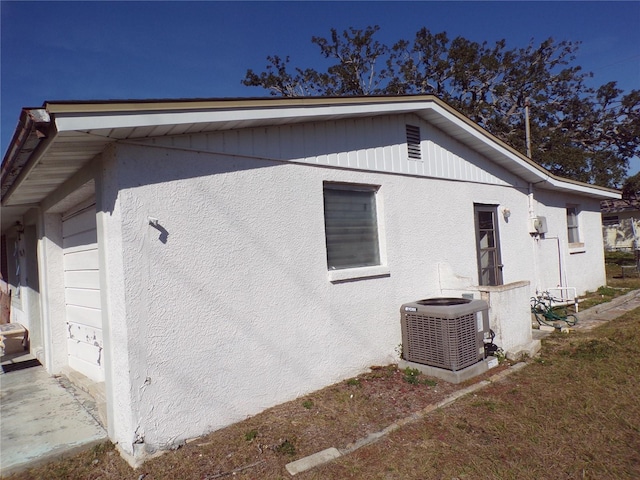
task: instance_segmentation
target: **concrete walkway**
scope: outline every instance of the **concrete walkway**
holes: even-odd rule
[[[578,330],[588,330],[619,317],[630,311],[640,307],[640,290],[634,290],[623,296],[615,298],[609,302],[597,305],[583,312],[578,312],[578,324],[574,328]]]
[[[31,355],[2,357],[2,367],[0,371],[0,475],[4,476],[17,471],[40,464],[107,440],[107,433],[71,393],[45,371]]]

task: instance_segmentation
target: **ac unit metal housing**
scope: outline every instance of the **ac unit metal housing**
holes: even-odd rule
[[[460,298],[432,298],[404,304],[401,308],[401,320],[403,356],[404,360],[453,371],[458,371],[484,360],[485,356],[484,343],[489,337],[488,305],[485,301]]]

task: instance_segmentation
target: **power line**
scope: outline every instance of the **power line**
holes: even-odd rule
[[[635,58],[640,58],[640,54],[636,54],[636,55],[631,56],[620,60],[610,64],[594,68],[594,69],[591,70],[597,70],[614,66],[619,64],[624,63]]]

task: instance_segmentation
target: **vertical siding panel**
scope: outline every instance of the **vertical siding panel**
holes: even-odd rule
[[[402,172],[402,163],[400,151],[400,146],[398,143],[394,143],[391,147],[392,156],[393,160],[393,164],[392,171],[395,172]]]
[[[375,170],[380,171],[384,171],[385,167],[384,156],[384,147],[380,146],[376,146],[374,154],[375,158]]]
[[[207,147],[206,137],[204,135],[200,134],[196,134],[194,135],[190,135],[191,139],[191,148],[193,148],[200,151],[205,151]]]
[[[446,160],[445,171],[444,176],[447,178],[454,178],[453,164],[454,164],[455,159],[453,154],[449,151],[447,151]]]
[[[403,121],[396,122],[396,133],[398,140],[398,150],[400,161],[400,173],[409,173],[409,163],[407,150],[406,135],[406,131],[405,127],[406,123],[406,116]]]
[[[266,136],[267,154],[269,158],[278,159],[283,159],[280,143],[281,131],[281,127],[271,127],[266,130],[265,133]]]
[[[181,135],[173,137],[173,146],[177,148],[189,148],[191,147],[191,143],[190,138],[188,135]]]
[[[222,152],[223,148],[222,135],[218,132],[213,132],[215,133],[210,133],[206,135],[206,147],[208,151],[213,152]]]
[[[469,163],[465,161],[463,161],[462,164],[462,177],[461,179],[465,181],[469,180],[470,177],[469,172],[470,168],[469,167]]]
[[[384,137],[384,132],[382,128],[381,123],[382,119],[379,119],[372,123],[372,128],[371,132],[372,140],[371,147],[369,152],[368,161],[370,170],[379,171],[379,147],[383,141]]]
[[[377,122],[373,119],[369,118],[364,127],[366,137],[368,140],[364,146],[364,161],[363,168],[370,170],[375,170],[375,146],[380,140],[377,129]]]
[[[237,137],[238,135],[236,130],[232,130],[223,132],[223,153],[231,153],[237,150]]]
[[[370,117],[359,121],[355,120],[354,124],[356,132],[356,143],[355,147],[357,152],[357,167],[363,169],[368,169],[367,152],[367,148],[374,140],[371,129],[371,125],[372,123]]]
[[[337,135],[336,123],[334,121],[330,121],[325,123],[325,148],[327,152],[327,157],[326,159],[327,165],[338,165],[338,156]]]
[[[266,129],[262,128],[256,128],[252,130],[252,155],[258,157],[263,157],[272,158],[267,148],[267,136]]]
[[[357,162],[357,168],[364,169],[366,170],[368,168],[367,155],[367,150],[362,148],[360,148],[356,150]]]
[[[345,136],[347,148],[347,167],[352,168],[357,168],[358,164],[357,151],[354,147],[356,137],[358,133],[355,123],[353,119],[349,119],[346,123],[346,136]]]
[[[302,145],[302,156],[305,163],[315,164],[318,163],[317,155],[319,140],[315,123],[306,123],[301,127]]]
[[[459,158],[457,155],[453,155],[452,162],[452,174],[453,178],[458,179],[460,178],[460,167]]]
[[[315,123],[315,147],[316,149],[314,153],[316,157],[315,160],[317,164],[326,165],[328,164],[328,151],[326,137],[326,129],[327,121],[322,123]]]
[[[439,176],[443,179],[446,175],[446,169],[448,152],[446,150],[441,147],[439,147]]]
[[[252,156],[254,151],[253,147],[254,137],[254,129],[242,129],[238,131],[238,152],[242,155]]]
[[[391,146],[392,166],[391,171],[396,172],[401,172],[402,168],[400,154],[398,134],[397,122],[392,121],[389,126],[389,130],[392,134],[395,140],[396,141],[389,142]]]
[[[287,125],[279,127],[280,134],[279,141],[279,148],[282,161],[283,160],[290,160],[294,159],[293,148],[291,139],[292,137],[292,128],[290,125]]]
[[[291,131],[291,142],[293,149],[293,157],[298,161],[305,161],[305,157],[304,128],[299,125],[293,125]]]
[[[346,122],[337,122],[335,125],[336,129],[335,131],[336,135],[334,140],[337,154],[337,166],[344,167],[348,167],[348,156],[346,144]]]
[[[436,176],[441,177],[443,176],[444,170],[444,163],[445,159],[443,158],[445,154],[442,148],[438,145],[437,144],[436,157]]]
[[[378,163],[378,169],[382,171],[389,171],[389,158],[388,145],[391,143],[386,140],[389,138],[389,121],[388,117],[383,117],[380,121],[381,138],[385,139],[379,144],[378,151],[378,155],[377,159]]]
[[[434,148],[434,144],[430,139],[427,143],[426,154],[425,163],[426,161],[425,170],[425,175],[432,176],[433,174],[433,168]]]
[[[448,138],[438,129],[412,115],[386,115],[381,117],[360,118],[242,129],[238,128],[224,131],[178,135],[140,140],[151,144],[171,146],[177,148],[190,148],[215,153],[223,153],[254,156],[259,158],[274,159],[354,169],[405,174],[502,185],[507,183],[482,167],[486,164],[491,164],[491,159],[476,153],[469,148]],[[421,136],[420,144],[422,160],[408,160],[405,124],[419,125]]]
[[[413,160],[407,160],[406,164],[407,172],[405,172],[414,176],[417,172],[417,161]]]
[[[393,155],[392,146],[390,145],[385,145],[383,148],[384,165],[383,167],[385,172],[392,172],[393,170]]]

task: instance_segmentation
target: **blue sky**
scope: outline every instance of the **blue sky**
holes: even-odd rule
[[[583,41],[575,63],[594,73],[593,86],[614,80],[626,91],[640,88],[640,1],[614,2],[464,2],[460,1],[366,2],[297,1],[227,2],[202,1],[98,2],[90,1],[56,2],[6,1],[0,3],[1,30],[0,57],[1,145],[3,157],[15,129],[21,108],[39,106],[45,101],[168,98],[249,97],[268,95],[263,89],[242,86],[240,82],[249,67],[259,72],[265,68],[267,55],[290,56],[294,65],[314,67],[321,61],[317,46],[310,43],[311,36],[328,36],[330,29],[363,28],[369,25],[380,25],[379,41],[391,44],[401,38],[410,40],[423,25],[433,32],[446,31],[450,38],[460,35],[472,40],[494,42],[505,37],[508,47],[525,47],[531,39],[540,42],[549,37],[559,40]],[[632,174],[640,169],[640,160],[632,164]]]

